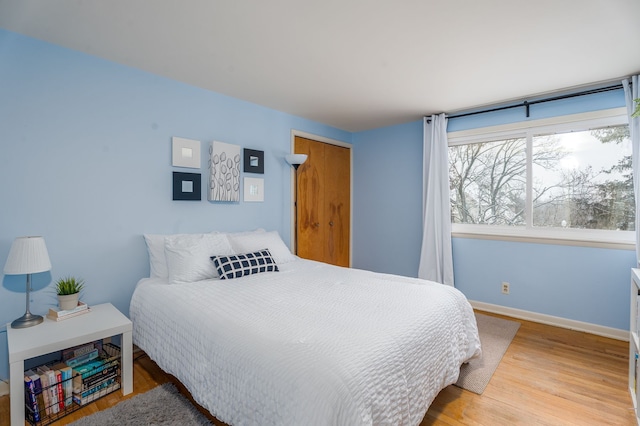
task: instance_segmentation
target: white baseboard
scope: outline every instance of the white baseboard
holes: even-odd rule
[[[10,393],[10,389],[9,384],[8,382],[0,381],[0,396],[8,395]]]
[[[479,310],[503,315],[530,321],[569,329],[593,334],[618,340],[629,341],[629,331],[574,320],[512,308],[476,301],[470,301],[473,308]]]

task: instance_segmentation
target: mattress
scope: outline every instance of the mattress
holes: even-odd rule
[[[441,389],[457,381],[461,364],[480,354],[480,343],[473,311],[463,294],[454,288],[423,280],[339,267],[301,259],[278,266],[281,271],[257,274],[229,280],[214,279],[176,285],[159,278],[143,278],[136,287],[130,306],[134,343],[144,350],[162,369],[178,378],[188,389],[195,400],[221,421],[234,425],[416,425],[421,422],[429,406]]]

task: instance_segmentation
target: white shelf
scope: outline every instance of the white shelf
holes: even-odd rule
[[[638,319],[640,314],[638,305],[640,296],[640,269],[632,269],[631,273],[630,294],[630,327],[629,350],[629,389],[636,415],[636,422],[640,425],[639,409],[638,404],[638,389],[640,389],[640,362],[636,362],[636,354],[640,353],[639,323]]]
[[[90,313],[58,322],[45,318],[42,324],[22,329],[14,329],[7,325],[7,337],[9,353],[10,373],[11,426],[24,426],[25,422],[24,391],[24,361],[31,358],[61,350],[93,341],[118,335],[122,335],[121,349],[122,381],[122,389],[123,395],[133,392],[132,369],[132,322],[112,305],[108,303],[92,306]]]

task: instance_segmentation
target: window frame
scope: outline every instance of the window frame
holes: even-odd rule
[[[635,250],[635,231],[596,230],[590,229],[570,229],[535,227],[532,223],[533,208],[532,197],[533,174],[532,159],[532,139],[534,135],[590,130],[603,127],[628,124],[628,117],[626,107],[603,110],[500,125],[453,132],[448,133],[448,147],[515,138],[525,138],[527,159],[525,200],[526,204],[526,226],[513,227],[496,225],[452,223],[452,237],[473,238],[540,243]]]

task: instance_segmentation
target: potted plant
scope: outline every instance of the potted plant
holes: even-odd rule
[[[58,279],[55,285],[59,303],[60,310],[71,310],[77,307],[79,299],[79,293],[83,288],[84,284],[84,280],[69,276],[64,278]]]

